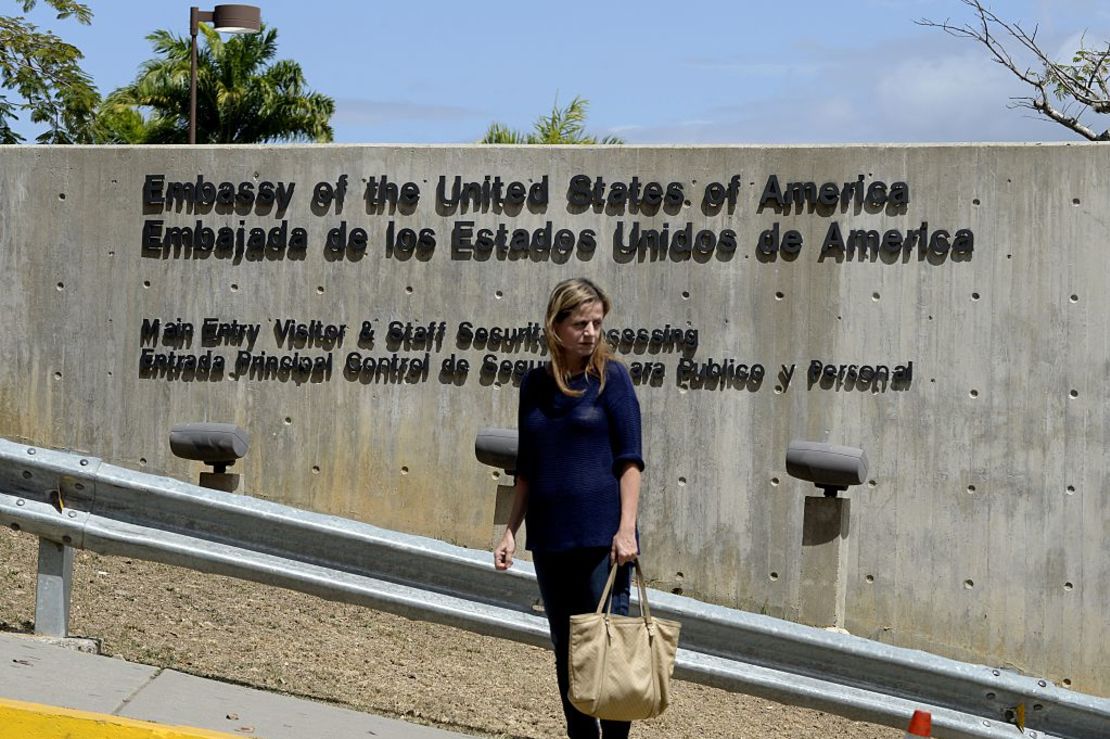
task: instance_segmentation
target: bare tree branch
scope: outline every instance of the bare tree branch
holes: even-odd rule
[[[1027,30],[1020,23],[1005,21],[979,0],[961,0],[974,14],[973,22],[958,24],[946,19],[943,23],[920,18],[916,23],[922,26],[940,29],[952,36],[976,41],[986,47],[991,58],[1037,92],[1034,96],[1012,98],[1011,107],[1028,108],[1092,141],[1110,141],[1110,129],[1099,133],[1079,119],[1088,111],[1098,114],[1110,114],[1110,42],[1104,51],[1098,52],[1084,48],[1085,40],[1081,42],[1072,64],[1062,63],[1051,58],[1037,43],[1038,27]],[[1019,63],[1007,47],[1009,43],[1032,57],[1039,69]]]

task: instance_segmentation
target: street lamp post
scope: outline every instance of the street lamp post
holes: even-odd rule
[[[239,4],[215,5],[213,11],[202,11],[194,5],[190,10],[191,60],[190,85],[190,103],[188,144],[196,144],[197,96],[197,38],[200,21],[211,22],[217,32],[238,34],[259,32],[261,25],[261,10],[255,6]]]

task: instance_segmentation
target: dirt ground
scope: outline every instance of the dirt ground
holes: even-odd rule
[[[148,562],[77,552],[72,596],[71,635],[101,638],[105,655],[337,704],[359,710],[487,737],[533,739],[562,736],[562,718],[555,692],[553,658],[550,651],[265,586]],[[635,724],[632,736],[641,739],[763,739],[769,737],[808,739],[900,739],[904,732],[679,681],[675,684],[673,704],[663,717]],[[13,633],[32,630],[37,538],[6,530],[0,531],[0,630]]]

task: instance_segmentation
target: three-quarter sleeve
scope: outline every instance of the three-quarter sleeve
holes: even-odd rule
[[[535,402],[534,384],[531,380],[532,373],[528,372],[522,379],[520,386],[517,417],[518,447],[515,473],[527,480],[532,479],[536,456],[536,444],[532,434],[528,432],[526,420],[533,409]]]
[[[642,471],[645,465],[642,455],[641,418],[640,407],[627,369],[620,362],[612,361],[607,364],[606,384],[601,397],[610,421],[610,436],[613,455],[613,473],[618,476],[625,463],[632,462]]]

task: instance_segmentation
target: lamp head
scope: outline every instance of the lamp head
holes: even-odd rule
[[[212,21],[214,30],[221,33],[239,34],[256,33],[261,29],[261,16],[260,7],[242,4],[215,5],[212,15]]]

